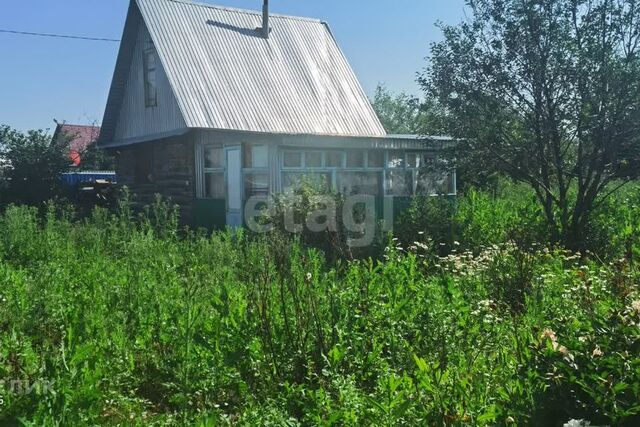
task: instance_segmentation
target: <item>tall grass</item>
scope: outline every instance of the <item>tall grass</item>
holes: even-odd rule
[[[458,225],[445,257],[433,238],[402,245],[392,240],[385,251],[384,261],[363,260],[329,264],[322,253],[276,233],[255,237],[240,231],[178,233],[175,209],[159,199],[143,216],[133,215],[125,201],[115,214],[97,208],[89,219],[75,220],[71,211],[50,206],[45,217],[26,207],[9,207],[0,218],[0,374],[0,422],[10,424],[39,425],[307,425],[556,424],[574,418],[599,423],[635,425],[640,421],[640,298],[637,269],[632,258],[612,262],[591,260],[535,245],[520,246],[506,230],[525,217],[535,208],[477,193],[469,195],[452,213]],[[50,380],[52,389],[14,390],[6,382],[18,379],[32,384]],[[615,236],[629,234],[616,225]]]

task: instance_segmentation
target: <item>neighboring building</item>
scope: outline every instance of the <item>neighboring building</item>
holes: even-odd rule
[[[60,123],[56,122],[57,126],[52,138],[55,141],[61,138],[66,138],[69,145],[68,157],[71,162],[72,166],[77,167],[81,165],[82,160],[82,156],[86,149],[93,143],[97,141],[100,135],[100,127],[96,126],[80,125],[75,125],[64,123]]]
[[[180,204],[184,221],[206,226],[241,225],[243,201],[252,196],[281,192],[294,187],[302,175],[320,176],[335,189],[348,193],[361,192],[381,197],[401,197],[438,192],[455,194],[455,173],[434,175],[421,167],[435,158],[437,151],[452,140],[445,138],[387,135],[350,66],[326,23],[314,19],[268,14],[266,3],[262,13],[176,0],[132,0],[130,5],[98,145],[115,153],[118,182],[129,187],[141,203],[149,203],[156,192]]]

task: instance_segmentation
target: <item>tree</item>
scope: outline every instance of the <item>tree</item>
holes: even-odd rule
[[[469,21],[456,26],[443,26],[444,40],[431,46],[431,64],[420,77],[420,82],[428,94],[436,98],[450,116],[449,131],[467,141],[466,146],[458,152],[458,160],[486,169],[501,171],[516,180],[530,184],[543,207],[554,241],[575,249],[581,248],[591,213],[621,186],[638,175],[640,108],[640,3],[635,0],[466,0],[473,14]]]
[[[69,163],[66,151],[68,142],[64,140],[52,141],[51,137],[41,130],[24,133],[14,130],[7,126],[0,126],[0,148],[5,165],[4,170],[5,187],[3,192],[2,203],[17,202],[31,204],[37,204],[47,200],[56,194],[60,183],[59,177],[60,173],[68,169]]]
[[[380,85],[376,88],[376,92],[372,104],[381,122],[387,133],[394,134],[436,135],[441,133],[444,127],[440,111],[435,103],[431,100],[422,100],[404,93],[394,94],[385,87]]]
[[[81,160],[80,169],[85,170],[94,171],[99,170],[103,171],[108,170],[113,170],[115,166],[114,158],[103,149],[99,148],[96,142],[94,141],[87,147],[85,151],[81,153]]]

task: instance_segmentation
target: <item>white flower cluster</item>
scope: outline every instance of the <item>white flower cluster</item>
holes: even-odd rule
[[[580,420],[572,419],[565,423],[564,423],[563,427],[587,427],[591,425],[591,423],[590,422],[585,420]]]
[[[496,260],[512,253],[518,250],[517,245],[513,242],[508,242],[503,244],[486,247],[477,255],[469,251],[458,253],[454,249],[450,255],[440,258],[440,265],[447,271],[462,276],[475,276],[487,270],[492,264]]]
[[[503,319],[496,315],[496,311],[497,306],[495,302],[490,299],[479,301],[476,310],[472,311],[470,315],[477,316],[482,316],[484,324],[490,324],[495,322],[499,322]]]

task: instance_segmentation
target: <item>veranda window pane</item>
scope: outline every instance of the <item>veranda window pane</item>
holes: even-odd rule
[[[268,174],[245,174],[245,198],[257,196],[262,197],[267,197],[269,194],[269,181]]]
[[[322,152],[306,152],[305,155],[305,167],[310,168],[318,168],[322,167]]]
[[[380,168],[384,167],[384,151],[370,151],[368,154],[368,167],[371,168]]]
[[[302,166],[302,153],[300,152],[289,151],[284,153],[284,167],[297,168],[303,167]]]
[[[338,175],[338,191],[347,196],[358,194],[376,196],[380,195],[381,191],[381,172],[344,172],[339,174]]]
[[[425,154],[421,155],[421,167],[426,168],[434,169],[436,166],[436,159],[430,154]]]
[[[283,173],[283,188],[285,192],[291,192],[302,188],[303,186],[308,185],[320,192],[329,192],[331,185],[331,176],[327,173]]]
[[[364,168],[365,164],[365,158],[364,160],[365,152],[363,151],[348,151],[347,154],[347,168]]]
[[[246,144],[244,152],[244,168],[268,168],[268,145],[256,145]]]
[[[205,173],[205,198],[224,200],[226,198],[225,193],[224,177],[224,173],[220,172],[214,173]]]
[[[223,149],[220,147],[209,146],[205,146],[204,151],[205,164],[205,168],[224,168],[224,161],[223,163],[224,156]]]
[[[437,173],[424,169],[419,171],[417,175],[416,194],[421,195],[426,195],[449,194],[452,192],[449,188],[450,182],[449,173]]]
[[[420,157],[421,156],[415,153],[409,153],[407,156],[407,167],[412,168],[417,168],[421,167]]]
[[[344,153],[342,152],[329,151],[326,155],[326,167],[337,168],[342,168],[343,166],[343,159]]]
[[[450,173],[446,174],[446,179],[442,189],[442,193],[445,194],[455,194],[455,184],[454,175],[453,173]]]
[[[400,152],[390,152],[389,155],[388,163],[387,167],[390,168],[401,168],[405,167],[404,154]]]
[[[409,196],[413,193],[412,171],[388,171],[386,174],[386,191],[388,195],[395,196]]]

